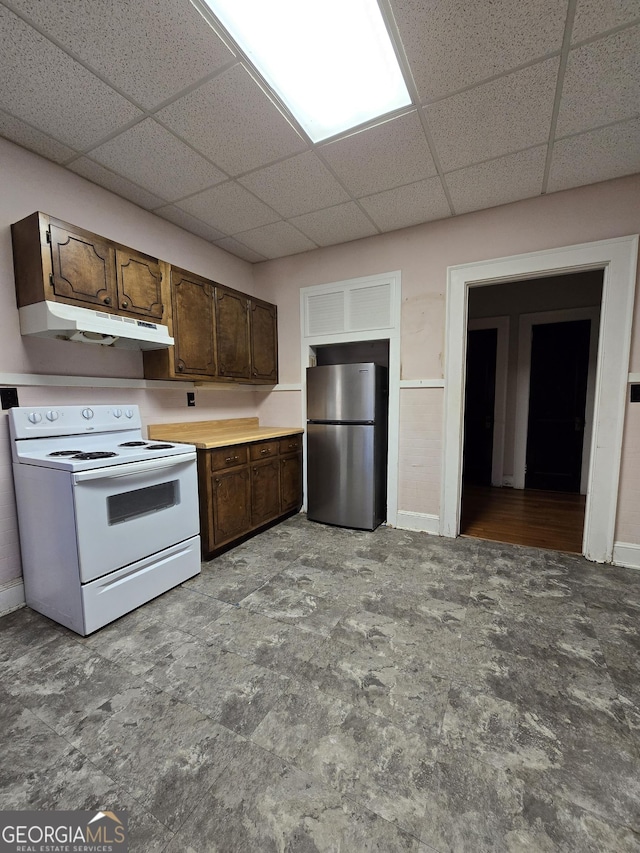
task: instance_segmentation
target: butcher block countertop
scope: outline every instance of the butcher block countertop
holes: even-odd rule
[[[171,424],[149,424],[147,430],[149,439],[190,443],[201,449],[209,449],[276,438],[303,433],[303,429],[299,427],[284,428],[272,427],[260,427],[258,417],[233,419],[175,423]]]

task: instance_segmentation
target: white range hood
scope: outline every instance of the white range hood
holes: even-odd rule
[[[123,348],[148,350],[165,348],[174,345],[174,340],[169,334],[167,325],[110,314],[104,312],[51,301],[44,301],[19,308],[21,334],[26,335],[62,339]]]

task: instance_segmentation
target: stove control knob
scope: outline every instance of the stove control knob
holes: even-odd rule
[[[122,415],[123,414],[122,409],[118,408],[117,408],[113,410],[113,413],[114,417],[119,419]]]
[[[58,412],[54,410],[49,410],[46,414],[46,418],[51,422],[53,422],[57,420],[59,416]]]
[[[89,408],[86,408],[82,410],[82,414],[83,418],[89,420],[93,418],[94,414],[93,410]]]
[[[133,410],[129,409],[125,411],[125,413],[126,417],[130,419],[133,418],[134,413]]]
[[[28,419],[31,423],[35,424],[41,422],[42,418],[41,414],[37,412],[32,412],[28,414]]]

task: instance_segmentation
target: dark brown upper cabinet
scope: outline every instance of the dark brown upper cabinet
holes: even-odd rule
[[[195,375],[215,378],[216,372],[214,305],[214,288],[210,282],[194,274],[175,268],[171,268],[171,282],[173,317],[173,333],[175,344],[173,357],[176,375],[189,376]]]
[[[253,381],[268,384],[273,384],[277,382],[278,376],[277,321],[277,310],[276,306],[266,302],[252,298],[250,302],[250,338],[251,342],[252,376]]]
[[[161,321],[163,317],[162,282],[162,274],[158,260],[129,249],[116,248],[116,262],[118,307],[122,313],[129,313],[139,316]]]
[[[166,319],[160,261],[91,232],[41,213],[37,212],[12,225],[12,235],[17,298],[19,307],[45,300],[68,303],[81,307],[100,308],[110,313],[162,322]]]
[[[218,369],[220,377],[250,380],[252,376],[251,369],[251,355],[249,305],[249,296],[220,285],[215,286],[215,305]]]

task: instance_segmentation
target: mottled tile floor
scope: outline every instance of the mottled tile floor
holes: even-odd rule
[[[0,620],[0,809],[128,809],[133,852],[210,853],[417,851],[626,853],[640,850],[640,572],[591,564],[576,556],[462,538],[455,541],[381,527],[374,534],[326,527],[295,517],[204,566],[200,575],[90,637],[81,638],[24,607]]]

